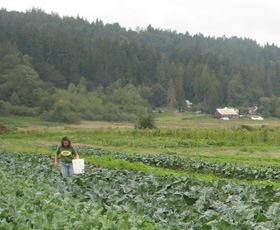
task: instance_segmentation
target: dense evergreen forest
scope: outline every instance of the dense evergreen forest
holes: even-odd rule
[[[201,34],[191,35],[187,32],[184,34],[169,30],[156,29],[149,25],[146,29],[129,30],[121,27],[118,23],[105,25],[101,20],[91,22],[80,17],[61,17],[57,14],[48,14],[39,9],[34,9],[24,12],[9,12],[4,9],[0,9],[0,113],[35,116],[41,116],[48,120],[60,120],[68,122],[76,122],[81,119],[118,121],[125,120],[135,120],[137,115],[149,112],[156,108],[170,106],[179,109],[184,107],[186,98],[195,104],[194,108],[202,110],[212,114],[217,107],[230,106],[245,108],[249,106],[258,105],[264,116],[271,116],[280,117],[280,49],[273,44],[261,46],[251,39],[234,37],[206,37]]]

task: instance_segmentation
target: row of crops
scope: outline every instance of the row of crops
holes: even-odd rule
[[[164,168],[194,172],[199,173],[209,174],[209,173],[224,177],[231,178],[251,180],[259,179],[266,180],[280,180],[280,168],[275,167],[272,166],[268,168],[264,167],[260,167],[260,168],[237,165],[229,163],[219,163],[211,162],[199,159],[187,157],[181,157],[173,155],[161,154],[153,154],[149,155],[137,154],[120,153],[112,151],[105,150],[97,147],[93,147],[82,145],[78,145],[76,148],[80,154],[90,156],[94,155],[99,156],[104,156],[109,155],[117,159],[125,160],[131,162],[142,162],[151,165]],[[58,147],[54,145],[50,148],[54,150]]]
[[[196,141],[197,140],[204,140],[212,142],[218,145],[228,145],[257,144],[264,143],[268,144],[279,145],[280,141],[280,131],[279,127],[255,126],[245,125],[240,126],[227,128],[214,127],[212,128],[200,128],[196,127],[190,128],[163,128],[151,130],[125,129],[110,129],[110,132],[121,136],[127,137],[132,136],[154,138],[154,137],[171,138]],[[99,134],[105,131],[101,129],[93,131]],[[106,129],[105,132],[109,132]]]
[[[186,177],[158,176],[153,174],[130,170],[122,170],[118,169],[86,167],[86,173],[82,175],[75,175],[70,178],[62,178],[58,168],[53,167],[53,157],[33,153],[25,154],[0,151],[0,182],[1,190],[0,203],[0,229],[123,229],[174,229],[197,229],[201,230],[210,229],[280,229],[279,217],[280,211],[280,191],[274,189],[270,186],[254,186],[246,184],[236,184],[231,181],[207,182]]]

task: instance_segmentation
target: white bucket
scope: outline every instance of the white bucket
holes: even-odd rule
[[[85,168],[84,159],[74,159],[72,160],[73,166],[73,173],[76,174],[80,174],[85,172]]]

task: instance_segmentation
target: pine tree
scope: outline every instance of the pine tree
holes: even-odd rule
[[[170,108],[175,108],[176,102],[176,96],[174,86],[173,80],[172,78],[169,82],[168,90],[167,92],[168,102],[168,106],[172,107]]]
[[[186,103],[185,98],[185,94],[183,86],[183,78],[184,74],[183,67],[181,66],[179,66],[177,70],[174,82],[174,86],[176,101],[176,105],[178,108],[179,112],[183,109],[184,109]]]

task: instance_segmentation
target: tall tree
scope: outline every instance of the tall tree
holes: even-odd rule
[[[174,83],[174,87],[176,100],[176,104],[178,108],[179,111],[181,111],[186,104],[185,98],[185,94],[183,86],[183,83],[184,71],[182,66],[179,66],[177,69],[175,78]]]
[[[173,80],[172,78],[169,82],[168,90],[167,93],[168,101],[168,105],[173,108],[175,108],[176,102],[176,96],[174,86]]]
[[[216,78],[215,74],[212,74],[209,79],[208,84],[208,94],[204,102],[206,111],[210,113],[211,114],[213,114],[217,108],[221,106],[223,101],[223,93],[222,86],[218,79]]]
[[[231,81],[229,83],[227,92],[227,99],[228,105],[233,106],[237,106],[244,105],[245,102],[246,104],[247,99],[246,97],[245,88],[241,81],[241,77],[238,73],[238,75],[235,75]]]
[[[194,88],[195,92],[195,96],[200,102],[205,101],[209,92],[209,84],[211,73],[208,65],[206,64],[205,64],[202,69],[201,75],[196,76],[195,81],[195,86]]]

